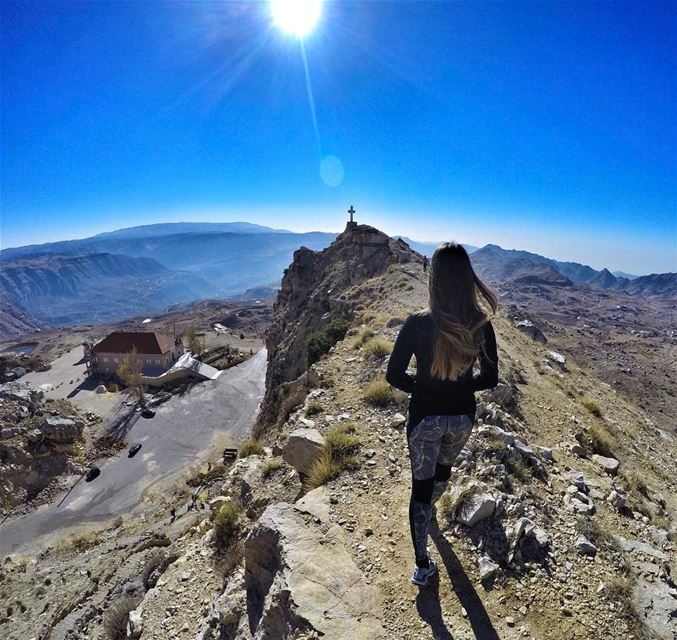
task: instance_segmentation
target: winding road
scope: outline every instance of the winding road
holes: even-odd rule
[[[183,396],[175,396],[157,408],[154,418],[137,420],[127,436],[127,443],[142,443],[142,448],[134,458],[128,458],[126,449],[100,466],[101,475],[91,483],[79,482],[61,506],[57,506],[64,494],[57,496],[53,503],[43,505],[35,511],[16,519],[6,521],[0,528],[0,558],[18,552],[30,552],[33,547],[45,545],[45,536],[52,538],[65,533],[67,529],[110,520],[115,517],[127,515],[141,505],[148,490],[162,484],[169,484],[187,470],[198,465],[229,437],[235,442],[249,434],[264,392],[266,364],[266,350],[262,349],[247,361],[222,373],[217,380],[209,380],[195,385]]]

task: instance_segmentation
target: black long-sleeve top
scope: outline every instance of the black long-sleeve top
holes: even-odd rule
[[[432,377],[431,369],[437,332],[430,310],[410,314],[405,321],[396,340],[387,368],[386,379],[392,386],[411,394],[409,406],[408,431],[427,415],[466,414],[475,423],[476,403],[474,392],[496,386],[498,382],[498,359],[495,333],[491,321],[483,326],[486,354],[480,348],[480,374],[474,374],[472,365],[455,381]],[[412,355],[416,356],[417,372],[415,377],[406,372]]]

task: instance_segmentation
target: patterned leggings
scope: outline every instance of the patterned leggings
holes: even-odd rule
[[[417,566],[428,567],[427,541],[429,525],[432,515],[432,506],[445,491],[451,472],[451,466],[470,436],[473,424],[469,416],[464,414],[455,415],[433,415],[427,416],[412,428],[408,436],[409,449],[412,467],[412,491],[409,508],[409,516],[411,532]]]

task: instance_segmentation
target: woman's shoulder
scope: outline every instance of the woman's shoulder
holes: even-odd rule
[[[426,308],[413,311],[408,315],[405,321],[406,323],[419,326],[423,324],[423,323],[432,319],[432,315],[429,308]]]

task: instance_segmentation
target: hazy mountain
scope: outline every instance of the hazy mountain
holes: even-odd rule
[[[615,271],[611,272],[616,278],[620,278],[630,280],[637,278],[639,276],[620,271]]]
[[[473,266],[481,277],[500,282],[509,280],[533,283],[539,283],[560,286],[569,286],[573,284],[571,280],[562,274],[551,265],[543,262],[535,262],[525,257],[518,255],[522,252],[505,251],[496,245],[489,244],[473,253],[471,259]]]
[[[156,311],[176,302],[188,301],[208,296],[211,290],[209,283],[191,273],[171,271],[154,260],[101,253],[72,256],[59,256],[47,254],[30,258],[0,263],[0,297],[15,305],[19,305],[38,320],[50,325],[81,323],[117,319],[138,313]]]
[[[665,273],[663,274],[653,274],[635,277],[624,287],[623,291],[631,295],[652,296],[650,295],[673,296],[677,295],[677,273]]]
[[[259,231],[255,233],[211,232],[200,232],[146,235],[136,235],[132,228],[119,235],[112,233],[84,239],[7,249],[0,252],[0,263],[10,260],[51,253],[65,256],[81,254],[104,253],[150,258],[171,270],[187,270],[208,281],[211,286],[211,295],[225,297],[242,292],[248,288],[279,281],[295,250],[302,245],[314,250],[322,250],[334,240],[336,234],[319,232],[301,233]]]
[[[252,223],[242,222],[209,223],[203,222],[179,222],[177,223],[162,223],[137,226],[96,234],[94,238],[127,238],[154,237],[190,233],[291,233],[283,229],[276,229]]]
[[[662,274],[651,274],[646,276],[616,277],[607,268],[597,271],[588,266],[573,262],[560,262],[530,252],[504,249],[494,244],[488,244],[472,254],[472,262],[482,276],[498,281],[510,279],[532,280],[559,285],[565,285],[575,283],[584,283],[596,288],[623,292],[633,295],[674,295],[677,290],[677,274],[672,273]]]
[[[393,236],[393,238],[403,240],[415,251],[423,255],[431,257],[436,248],[440,245],[442,241],[438,242],[422,242],[414,240],[404,236]],[[471,245],[462,243],[464,247],[469,254],[472,253],[478,249],[478,247]]]
[[[11,337],[40,330],[44,325],[17,304],[10,302],[8,298],[3,295],[0,304],[0,340],[10,339]]]

